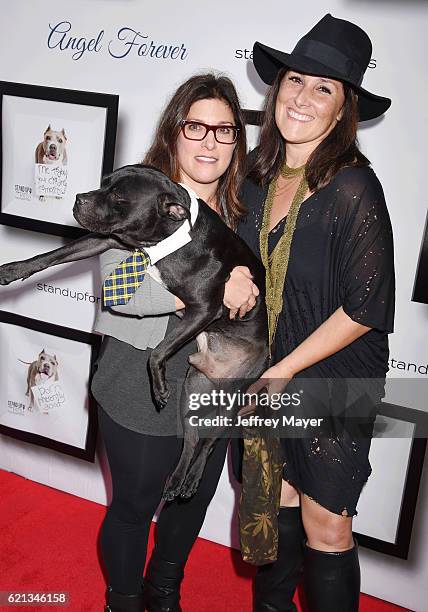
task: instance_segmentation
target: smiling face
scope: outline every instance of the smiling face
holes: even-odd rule
[[[203,140],[197,141],[186,139],[181,130],[177,140],[177,158],[180,171],[180,180],[193,189],[198,195],[202,195],[201,185],[208,187],[212,190],[216,190],[219,179],[226,171],[231,161],[236,144],[219,144],[215,139],[213,131],[209,131]],[[198,121],[210,125],[235,125],[234,117],[231,109],[224,100],[211,98],[197,101],[191,106],[187,115],[184,119],[191,121]]]
[[[333,79],[303,74],[291,70],[286,72],[281,82],[276,101],[275,110],[275,118],[276,124],[281,134],[288,144],[301,145],[307,150],[307,157],[333,129],[341,118],[343,105],[345,100],[344,90],[341,82]]]

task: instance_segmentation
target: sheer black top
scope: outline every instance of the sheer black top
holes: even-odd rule
[[[300,376],[321,377],[384,377],[388,369],[388,343],[387,334],[393,331],[395,289],[392,230],[382,188],[372,168],[343,168],[327,186],[305,200],[301,206],[293,239],[284,291],[284,305],[278,324],[273,350],[273,364],[287,355],[341,306],[352,319],[373,329],[343,349],[302,372]],[[244,185],[242,199],[248,210],[246,220],[241,223],[238,232],[256,254],[260,257],[259,238],[263,214],[263,206],[269,186],[260,187],[247,178]],[[285,218],[271,231],[269,237],[269,253],[273,250],[283,232]]]

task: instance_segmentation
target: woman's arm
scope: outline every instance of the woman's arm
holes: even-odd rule
[[[265,388],[268,394],[281,393],[284,389],[288,381],[301,371],[338,352],[372,329],[356,322],[347,315],[341,306],[335,312],[290,353],[280,361],[265,371],[258,380],[247,389],[247,394],[255,394]],[[255,405],[251,404],[240,410],[239,415],[245,415],[252,413],[255,409]]]
[[[289,354],[267,371],[275,370],[272,377],[277,378],[291,378],[301,371],[328,357],[344,348],[363,335],[368,332],[371,328],[361,324],[350,318],[344,311],[340,306],[334,313]]]

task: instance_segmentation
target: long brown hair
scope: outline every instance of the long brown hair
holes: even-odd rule
[[[224,208],[227,212],[229,225],[235,229],[239,220],[244,215],[244,208],[237,197],[243,177],[246,153],[246,140],[245,125],[236,90],[231,80],[225,76],[208,73],[194,76],[190,78],[179,87],[170,100],[161,116],[153,142],[142,163],[154,166],[162,171],[170,178],[175,181],[180,181],[180,171],[178,163],[176,143],[181,129],[181,121],[186,118],[192,104],[200,100],[209,99],[218,99],[224,101],[230,108],[234,117],[235,124],[239,129],[237,141],[229,167],[219,180],[216,195],[220,216],[225,220]]]
[[[360,151],[357,138],[358,116],[358,98],[353,89],[347,84],[343,83],[345,99],[342,117],[335,127],[310,155],[306,167],[306,177],[310,191],[315,192],[328,184],[339,170],[346,166],[360,167],[370,165],[369,161]],[[278,73],[275,80],[267,94],[264,107],[264,121],[261,129],[258,153],[248,175],[258,183],[263,184],[270,181],[275,177],[286,158],[285,142],[275,122],[275,105],[281,82],[288,68],[283,68]]]

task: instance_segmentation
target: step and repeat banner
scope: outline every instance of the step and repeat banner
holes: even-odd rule
[[[359,23],[373,39],[373,54],[364,82],[367,89],[392,98],[392,107],[385,116],[361,126],[359,137],[362,150],[369,157],[384,189],[394,229],[397,284],[396,331],[390,338],[390,379],[380,429],[389,433],[373,442],[371,456],[373,474],[363,493],[354,527],[369,550],[362,549],[363,590],[418,611],[425,609],[424,589],[428,576],[428,530],[423,511],[428,502],[425,479],[419,482],[424,449],[413,441],[419,432],[418,411],[427,412],[428,350],[428,201],[424,185],[428,116],[424,43],[428,21],[428,7],[425,2],[369,0],[311,0],[303,6],[287,1],[267,0],[263,2],[218,0],[214,7],[192,0],[145,3],[138,0],[99,0],[46,3],[39,0],[18,0],[4,9],[0,26],[0,74],[2,158],[0,225],[0,263],[23,259],[55,248],[82,234],[71,213],[75,193],[97,188],[102,175],[114,168],[141,160],[151,141],[158,118],[169,96],[190,75],[212,69],[226,73],[236,84],[244,109],[260,110],[266,89],[253,69],[251,49],[255,40],[286,51],[326,13]],[[0,468],[104,504],[110,496],[109,474],[101,441],[96,442],[96,427],[87,393],[88,374],[100,340],[92,331],[95,314],[100,302],[100,279],[96,258],[49,269],[19,283],[0,288],[0,452]],[[235,507],[239,490],[226,465],[201,535],[229,546],[237,544]],[[257,143],[257,127],[247,126],[250,148]]]

